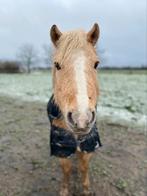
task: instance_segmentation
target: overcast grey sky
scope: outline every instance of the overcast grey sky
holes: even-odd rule
[[[36,48],[40,48],[43,43],[50,44],[49,35],[49,29],[52,24],[57,24],[61,31],[71,30],[77,28],[82,28],[88,31],[92,26],[94,22],[98,22],[100,27],[101,33],[100,39],[99,41],[100,47],[106,49],[105,55],[107,58],[107,65],[136,65],[147,64],[146,50],[147,40],[147,32],[146,15],[147,11],[146,6],[146,0],[74,0],[0,0],[0,59],[15,58],[17,50],[21,44],[28,43],[34,44]]]

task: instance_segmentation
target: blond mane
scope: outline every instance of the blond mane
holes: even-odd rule
[[[82,30],[77,30],[75,31],[67,32],[62,35],[58,42],[58,48],[60,48],[60,52],[57,50],[56,54],[55,52],[54,60],[58,62],[62,65],[63,62],[68,59],[72,55],[74,50],[77,49],[81,49],[85,47],[87,43],[86,37],[86,33]]]

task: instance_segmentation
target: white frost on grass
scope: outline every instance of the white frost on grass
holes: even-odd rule
[[[98,106],[97,109],[97,117],[98,121],[103,121],[105,119],[108,124],[113,124],[123,126],[135,128],[135,127],[141,129],[142,131],[143,132],[147,134],[147,116],[142,114],[136,113],[132,113],[123,109],[119,109],[107,107]]]
[[[146,77],[146,73],[139,74],[125,74],[117,73],[101,72],[99,73],[100,93],[100,99],[98,105],[98,119],[107,119],[108,122],[116,124],[123,125],[139,127],[145,130],[146,129],[147,119],[146,113],[147,111],[147,106],[146,102],[147,98]],[[36,72],[29,74],[0,74],[0,95],[11,96],[9,97],[18,98],[24,101],[32,101],[47,102],[52,93],[52,81],[50,72],[42,73],[44,72]]]
[[[16,98],[19,98],[23,100],[24,101],[34,101],[47,102],[51,94],[52,89],[51,80],[51,76],[50,72],[48,73],[40,73],[42,72],[36,73],[37,72],[30,74],[0,74],[0,95],[4,95]]]

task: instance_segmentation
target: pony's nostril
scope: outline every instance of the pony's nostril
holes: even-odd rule
[[[96,112],[92,111],[92,116],[90,122],[91,124],[95,119],[95,113]]]
[[[74,125],[74,121],[72,117],[72,112],[68,112],[67,117],[68,121],[73,125]]]

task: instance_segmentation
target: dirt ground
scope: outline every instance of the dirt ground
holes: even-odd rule
[[[24,102],[6,97],[0,97],[0,196],[58,196],[60,183],[62,174],[58,161],[58,159],[49,155],[49,124],[46,113],[46,105],[36,102]],[[103,145],[103,147],[96,152],[90,164],[90,175],[92,187],[96,194],[96,196],[143,196],[147,195],[147,190],[146,186],[147,182],[147,160],[146,141],[146,135],[140,130],[134,130],[127,127],[124,127],[113,124],[109,124],[103,120],[98,125]],[[71,195],[78,196],[81,194],[81,187],[79,182],[79,178],[74,166],[71,182]],[[76,161],[74,157],[74,165]]]

